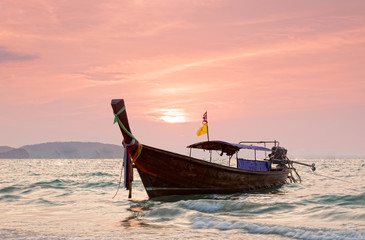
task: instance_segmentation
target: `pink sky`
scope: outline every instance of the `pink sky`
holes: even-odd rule
[[[57,141],[88,141],[121,144],[119,129],[114,125],[110,99],[124,97],[133,133],[142,143],[186,154],[185,146],[194,142],[206,140],[205,136],[197,137],[196,132],[201,125],[202,114],[208,110],[210,138],[229,141],[276,139],[289,149],[290,156],[297,157],[318,155],[329,156],[365,156],[364,138],[365,134],[365,6],[364,0],[344,1],[333,0],[321,1],[243,1],[212,0],[208,1],[93,1],[2,0],[0,7],[0,145],[19,147],[23,145]],[[173,118],[181,122],[169,123],[164,120]]]

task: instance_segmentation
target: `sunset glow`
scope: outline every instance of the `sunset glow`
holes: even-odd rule
[[[158,147],[184,151],[184,146],[201,139],[196,137],[196,131],[201,125],[201,115],[208,109],[211,138],[231,141],[265,139],[278,139],[296,155],[365,155],[365,151],[361,143],[365,132],[363,125],[365,121],[365,68],[365,1],[325,1],[315,2],[283,0],[258,2],[241,0],[193,1],[48,1],[44,0],[16,1],[5,0],[0,3],[0,84],[1,135],[0,145],[18,147],[28,144],[55,141],[99,141],[107,143],[120,143],[120,134],[110,122],[113,118],[110,105],[111,98],[124,98],[132,131],[148,144]]]
[[[163,116],[160,118],[166,122],[173,123],[177,123],[184,122],[184,117],[182,116]]]
[[[185,122],[185,116],[181,109],[160,109],[162,116],[159,118],[166,122],[171,123],[180,123]]]

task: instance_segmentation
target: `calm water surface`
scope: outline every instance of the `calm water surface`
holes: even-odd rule
[[[0,160],[0,239],[223,239],[365,239],[365,159],[333,159],[301,160],[308,163],[316,162],[317,170],[315,175],[307,167],[296,166],[303,180],[302,184],[287,184],[281,187],[264,192],[248,194],[193,196],[186,198],[169,198],[149,201],[136,171],[132,200],[127,199],[127,190],[121,189],[116,197],[112,199],[117,189],[121,167],[120,160],[60,159]]]

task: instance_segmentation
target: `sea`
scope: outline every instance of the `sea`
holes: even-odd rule
[[[0,159],[0,239],[215,239],[338,239],[365,239],[365,159],[297,159],[310,165],[313,161],[318,168],[313,172],[306,166],[295,165],[302,179],[302,183],[289,183],[282,186],[257,192],[226,195],[198,195],[183,197],[170,197],[154,200],[149,200],[136,170],[133,185],[132,198],[128,200],[128,191],[121,187],[117,193],[122,164],[121,159]]]

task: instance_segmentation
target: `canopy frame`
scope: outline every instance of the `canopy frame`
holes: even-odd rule
[[[223,141],[203,141],[205,142],[200,142],[187,146],[187,148],[190,148],[190,154],[192,148],[206,150],[212,151],[210,150],[222,151],[221,156],[222,156],[224,152],[226,155],[231,157],[235,154],[241,149],[250,149],[256,151],[271,151],[271,149],[265,147],[252,145],[242,144],[243,143],[268,143],[275,142],[275,146],[278,142],[276,141],[272,141],[250,142],[241,142],[237,144]]]

